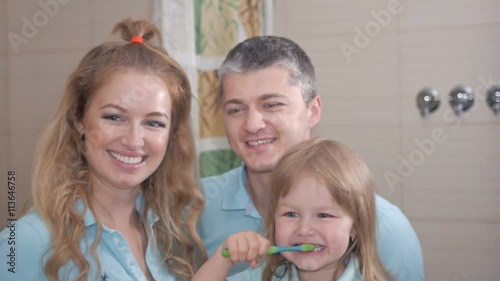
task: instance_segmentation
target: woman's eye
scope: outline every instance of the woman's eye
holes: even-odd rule
[[[122,120],[121,116],[116,114],[105,114],[104,116],[103,114],[103,119],[114,121],[118,121]]]
[[[150,121],[146,122],[146,124],[151,127],[154,127],[165,128],[166,126],[163,122],[155,121]]]

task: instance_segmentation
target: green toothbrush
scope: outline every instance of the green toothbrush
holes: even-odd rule
[[[303,245],[291,246],[271,246],[267,252],[266,251],[266,255],[270,255],[272,254],[279,253],[287,251],[299,251],[306,252],[311,251],[315,249],[315,245],[309,244],[301,244]],[[230,255],[228,249],[224,249],[222,252],[222,256],[227,257],[231,256]]]

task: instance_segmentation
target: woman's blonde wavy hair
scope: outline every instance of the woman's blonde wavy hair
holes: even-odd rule
[[[277,202],[294,188],[298,178],[305,176],[310,176],[325,183],[334,199],[353,219],[353,229],[357,237],[349,243],[348,249],[340,259],[331,280],[337,280],[345,268],[344,264],[350,253],[355,255],[359,261],[360,271],[363,276],[363,280],[372,281],[391,280],[390,274],[383,266],[377,253],[376,238],[376,218],[374,186],[372,181],[371,174],[365,162],[346,146],[338,142],[320,138],[312,138],[297,145],[282,157],[273,172],[271,197],[269,202]],[[291,274],[293,265],[281,255],[271,255],[266,260],[267,264],[263,274],[263,281],[271,281],[274,276],[282,276],[286,274]],[[266,212],[265,228],[268,239],[275,245],[275,215],[277,204],[270,204]]]
[[[109,77],[115,73],[132,69],[161,78],[167,85],[172,101],[171,126],[167,151],[157,170],[140,185],[145,203],[144,212],[140,214],[141,220],[146,221],[146,212],[149,208],[160,217],[154,225],[156,244],[160,253],[165,257],[164,264],[181,280],[190,280],[195,270],[206,258],[206,253],[196,230],[196,222],[204,206],[203,196],[195,181],[195,147],[190,123],[191,91],[187,76],[178,63],[172,59],[161,45],[161,36],[157,27],[146,21],[134,21],[127,19],[115,25],[113,33],[120,33],[124,42],[108,42],[95,47],[87,53],[69,79],[64,95],[55,115],[43,135],[36,152],[32,182],[34,206],[47,226],[51,234],[52,247],[46,254],[45,273],[50,280],[59,280],[58,273],[62,266],[72,260],[81,272],[76,280],[89,280],[90,263],[84,256],[80,248],[80,242],[85,234],[84,213],[93,207],[89,203],[89,182],[88,167],[84,157],[84,146],[77,125],[82,121],[87,107],[94,93]],[[98,223],[97,237],[91,246],[91,252],[100,270],[100,263],[95,252],[102,233],[102,226]],[[85,207],[83,214],[75,209],[76,200],[82,201]],[[141,36],[144,43],[130,43],[132,36]],[[152,40],[156,39],[157,43],[153,45]]]

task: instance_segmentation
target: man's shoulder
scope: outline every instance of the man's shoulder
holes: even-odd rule
[[[375,196],[377,218],[379,226],[382,225],[389,225],[392,227],[402,224],[406,225],[410,225],[408,218],[405,215],[398,206],[390,202],[381,196],[377,194]]]
[[[422,251],[418,237],[409,220],[398,207],[380,196],[376,194],[377,228],[377,245],[379,255],[384,265],[389,271],[393,273],[397,280],[406,280],[410,281],[417,280],[424,280],[423,261]]]
[[[205,177],[204,176],[201,180],[202,184],[202,188],[206,189],[208,187],[206,186],[215,185],[222,186],[227,185],[238,180],[241,176],[242,171],[244,167],[237,167],[222,174]]]

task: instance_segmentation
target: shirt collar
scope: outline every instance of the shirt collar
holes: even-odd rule
[[[262,218],[258,211],[255,207],[248,192],[246,184],[247,170],[244,165],[235,170],[234,172],[239,175],[236,183],[233,183],[237,186],[229,186],[229,187],[224,194],[222,205],[222,210],[245,210],[245,216],[248,216],[260,219]]]
[[[357,257],[353,254],[351,253],[348,258],[346,267],[344,271],[338,280],[339,281],[346,281],[359,280],[361,274],[359,271],[359,263]]]

